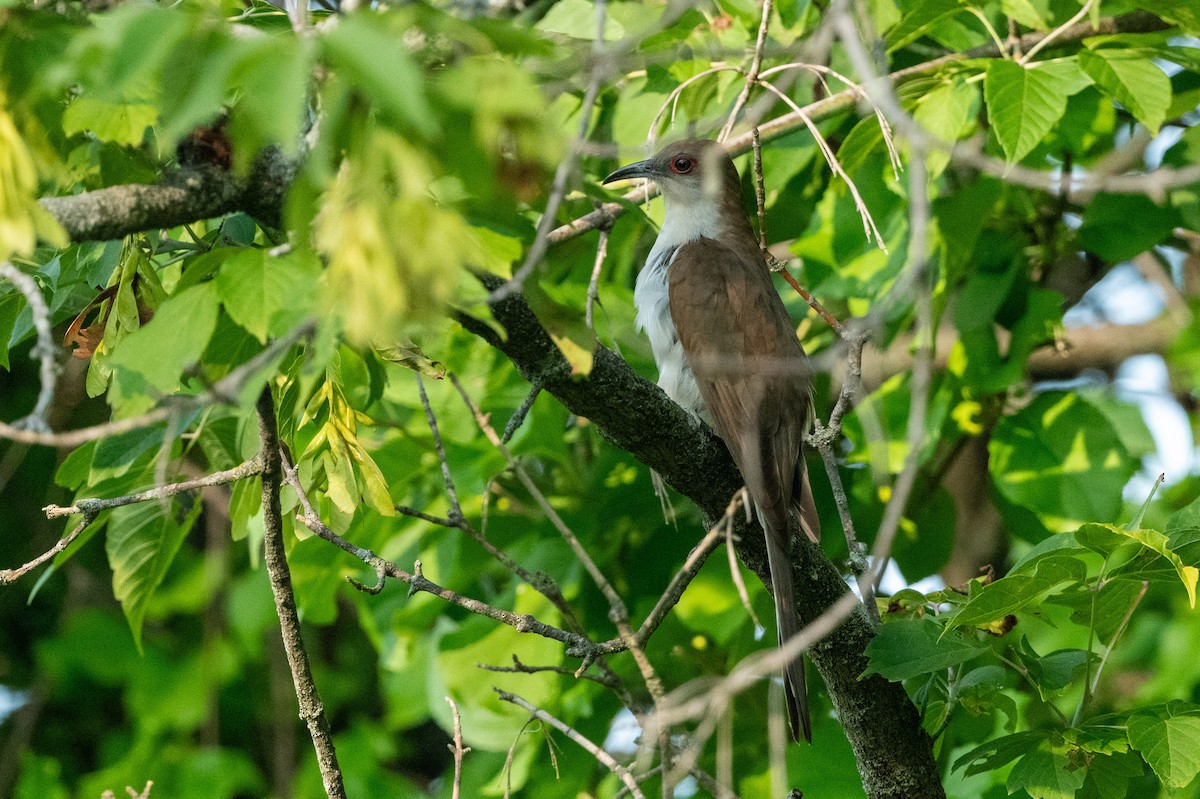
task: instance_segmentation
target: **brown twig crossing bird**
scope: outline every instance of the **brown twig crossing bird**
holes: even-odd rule
[[[718,142],[690,139],[668,145],[652,158],[626,166],[608,175],[604,183],[641,177],[655,180],[667,204],[664,223],[634,289],[638,328],[646,330],[659,371],[659,386],[684,409],[709,424],[725,442],[742,475],[764,531],[781,644],[799,631],[799,621],[795,606],[788,526],[789,512],[796,512],[803,530],[815,542],[819,537],[819,522],[802,452],[802,441],[812,419],[809,365],[742,206],[739,175],[731,159]],[[794,659],[785,669],[785,688],[792,738],[812,740],[802,657]]]

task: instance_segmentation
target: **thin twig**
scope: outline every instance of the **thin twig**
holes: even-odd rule
[[[454,762],[454,775],[452,789],[452,799],[459,799],[461,787],[463,755],[470,751],[470,747],[464,747],[462,735],[460,715],[457,705],[451,697],[447,696],[445,698],[452,710],[453,722],[453,743],[447,745],[453,754]]]
[[[907,429],[907,452],[904,464],[894,483],[873,548],[874,564],[870,581],[870,589],[878,585],[891,552],[891,547],[916,479],[924,436],[933,362],[933,323],[932,290],[928,275],[928,247],[927,234],[930,215],[924,140],[911,138],[912,155],[909,168],[909,247],[905,271],[907,282],[915,291],[917,349],[910,378],[911,399]],[[898,108],[899,104],[887,81],[875,78],[874,67],[844,0],[831,5],[833,24],[854,67],[865,79],[864,83],[874,102],[884,110]],[[877,613],[872,593],[863,595],[864,604]]]
[[[0,262],[0,278],[6,278],[25,298],[31,313],[37,339],[35,346],[31,349],[30,357],[39,361],[40,390],[35,406],[29,415],[13,424],[14,428],[40,433],[49,433],[50,428],[46,418],[54,399],[55,386],[60,367],[57,361],[59,350],[54,344],[50,311],[43,295],[35,280],[8,262]]]
[[[541,391],[541,385],[534,383],[523,401],[506,423],[502,441],[507,444],[524,421]]]
[[[436,420],[427,395],[422,377],[419,373],[415,373],[419,394],[433,439],[447,493],[451,506],[449,518],[456,526],[464,517]]]
[[[598,285],[601,272],[606,257],[609,237],[609,230],[601,228],[596,255],[587,292],[586,309],[586,323],[589,330],[595,335],[594,318],[594,306],[598,301]]]
[[[274,402],[268,385],[261,394],[257,406],[261,444],[262,480],[265,562],[270,579],[288,660],[299,704],[300,716],[305,722],[312,738],[325,791],[329,799],[347,799],[329,724],[313,676],[300,631],[300,622],[284,548],[280,494],[283,478]]]
[[[728,138],[738,117],[748,100],[753,87],[758,80],[763,58],[764,49],[770,21],[770,16],[772,9],[772,0],[763,0],[760,23],[751,65],[742,88],[726,121],[719,134],[717,140],[722,142]],[[755,138],[757,138],[757,126],[755,126]]]
[[[96,515],[105,510],[146,501],[166,499],[177,494],[211,486],[222,485],[260,474],[262,470],[260,458],[256,457],[233,468],[205,475],[194,479],[166,485],[133,494],[110,498],[93,498],[77,499],[73,505],[67,506],[48,505],[42,509],[48,519],[82,513]]]
[[[571,740],[586,750],[600,763],[606,767],[620,779],[633,798],[637,799],[646,799],[635,778],[629,770],[614,759],[610,754],[565,723],[544,710],[533,705],[521,697],[508,692],[496,689],[500,699],[523,708],[535,718],[559,730]]]
[[[475,418],[482,432],[504,457],[509,466],[584,567],[609,603],[610,617],[617,629],[622,642],[633,657],[657,709],[665,693],[661,680],[650,662],[629,623],[629,613],[623,601],[570,528],[564,522],[525,470],[500,439],[487,418],[469,396],[455,374],[451,373],[448,377]],[[660,729],[658,733],[661,756],[665,767],[669,765],[670,751],[669,738],[665,729]]]
[[[95,514],[84,513],[83,517],[72,531],[61,539],[51,548],[32,560],[17,568],[8,570],[0,570],[0,586],[11,584],[33,569],[66,549],[95,518]]]
[[[1094,5],[1095,0],[1088,0],[1075,15],[1059,27],[1051,31],[1043,38],[1029,49],[1016,62],[1024,66],[1035,55],[1047,46],[1052,43],[1067,30],[1084,18]]]

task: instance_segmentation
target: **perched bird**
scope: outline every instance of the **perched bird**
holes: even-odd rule
[[[666,202],[664,223],[634,289],[637,325],[647,333],[659,371],[658,385],[683,408],[711,426],[727,446],[742,475],[765,534],[780,644],[799,632],[799,619],[795,606],[788,525],[789,511],[795,511],[806,534],[815,542],[819,537],[819,522],[802,452],[802,440],[812,421],[809,365],[742,206],[739,175],[730,157],[716,141],[689,139],[670,144],[650,159],[622,167],[605,178],[604,183],[636,178],[654,179]],[[802,657],[785,667],[785,691],[792,737],[812,740]]]

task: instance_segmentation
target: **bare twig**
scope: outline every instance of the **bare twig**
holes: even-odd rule
[[[14,569],[6,570],[0,570],[0,585],[9,585],[30,571],[66,549],[95,518],[95,514],[84,513],[83,517],[73,530],[61,539],[51,548],[37,557],[23,565]]]
[[[177,494],[195,490],[206,487],[229,483],[262,473],[261,458],[256,457],[233,468],[205,475],[194,479],[166,485],[133,494],[110,498],[93,498],[77,499],[73,505],[64,507],[55,505],[44,506],[43,511],[49,519],[82,513],[94,516],[105,510],[146,501],[166,499]]]
[[[637,799],[646,799],[633,774],[624,766],[619,763],[608,753],[564,722],[530,703],[521,697],[511,693],[497,689],[497,693],[500,699],[523,708],[535,718],[561,731],[571,740],[589,752],[592,756],[620,779],[633,798]]]
[[[524,421],[541,391],[541,386],[535,383],[520,405],[506,423],[502,441],[507,444]]]
[[[1087,0],[1077,13],[1065,23],[1053,30],[1026,51],[1024,55],[1017,59],[1017,63],[1024,65],[1028,63],[1032,57],[1054,41],[1086,16],[1094,4],[1096,0]]]
[[[742,88],[726,121],[719,134],[717,140],[722,142],[728,138],[738,117],[748,100],[753,87],[758,80],[763,58],[764,49],[770,21],[770,16],[772,9],[772,0],[763,0],[760,24],[758,32],[751,65]],[[755,125],[754,132],[755,140],[759,136]]]
[[[30,357],[39,361],[40,387],[35,407],[28,416],[14,423],[15,428],[43,433],[48,433],[50,429],[46,417],[53,402],[59,367],[57,360],[58,350],[54,343],[51,330],[52,324],[49,308],[35,280],[8,262],[0,262],[0,277],[8,280],[25,298],[30,309],[37,338],[37,342],[31,351]]]
[[[450,696],[444,697],[452,709],[453,721],[453,743],[447,746],[453,754],[454,762],[454,775],[452,789],[452,799],[459,799],[461,787],[463,755],[470,751],[470,747],[464,747],[462,735],[460,715],[457,705]]]
[[[598,287],[600,274],[606,257],[609,237],[609,230],[601,228],[597,248],[597,252],[587,292],[586,309],[586,325],[595,335],[594,318],[594,306],[598,301]]]
[[[657,708],[665,693],[661,680],[650,662],[629,623],[629,613],[623,601],[570,528],[564,522],[525,470],[499,438],[487,418],[473,402],[455,375],[451,373],[449,378],[474,416],[482,432],[504,457],[510,467],[584,567],[610,605],[610,618],[617,628],[621,641],[633,657],[654,703]],[[658,730],[660,753],[665,767],[669,766],[671,748],[666,730]],[[668,793],[670,785],[664,781],[664,794]]]
[[[274,403],[270,389],[266,386],[260,396],[257,406],[261,444],[262,480],[265,562],[269,576],[300,710],[300,717],[305,721],[312,739],[326,794],[331,799],[347,799],[329,724],[316,686],[301,635],[299,619],[283,542],[283,522],[279,496],[283,481],[279,442]]]

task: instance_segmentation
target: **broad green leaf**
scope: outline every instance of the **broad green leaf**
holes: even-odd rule
[[[1122,490],[1137,465],[1128,455],[1107,418],[1076,394],[1049,390],[1038,395],[1026,408],[999,422],[989,444],[989,466],[994,484],[1009,501],[1034,511],[1048,528],[1055,531],[1075,530],[1085,522],[1113,522],[1122,508]]]
[[[957,611],[947,624],[946,631],[955,627],[984,624],[1016,612],[1043,598],[1045,594],[1065,584],[1082,583],[1086,578],[1086,566],[1081,560],[1067,556],[1053,555],[1039,560],[1033,574],[1011,574],[984,586],[972,594],[965,605]]]
[[[1038,730],[1028,730],[1000,737],[987,742],[965,753],[952,765],[955,770],[966,768],[965,775],[970,775],[997,769],[1037,748],[1044,741],[1049,737],[1049,733]]]
[[[536,25],[538,29],[551,33],[558,33],[574,38],[592,41],[597,38],[598,22],[595,4],[586,0],[562,0],[553,5],[548,12]],[[615,41],[625,37],[625,28],[612,16],[611,9],[604,20],[604,41]]]
[[[406,49],[383,29],[381,15],[365,12],[344,17],[320,40],[329,65],[349,83],[361,91],[367,99],[392,121],[423,136],[431,136],[437,130],[437,123],[426,95],[425,77]]]
[[[1013,767],[1009,774],[1006,787],[1010,793],[1023,789],[1034,799],[1074,799],[1076,791],[1083,786],[1086,775],[1085,769],[1071,768],[1066,756],[1038,749],[1022,757]]]
[[[1036,147],[1062,117],[1066,109],[1066,95],[1062,93],[1059,79],[1042,71],[1025,68],[1010,60],[998,59],[989,63],[984,83],[988,118],[1009,164],[1016,163]]]
[[[1083,788],[1077,795],[1078,799],[1126,799],[1130,796],[1129,785],[1131,778],[1143,776],[1145,765],[1141,758],[1134,754],[1128,752],[1114,755],[1092,756],[1087,769],[1087,778]]]
[[[1136,711],[1129,718],[1127,726],[1130,745],[1139,752],[1167,787],[1177,789],[1185,787],[1200,773],[1200,707],[1177,701],[1160,708]]]
[[[1055,89],[1067,96],[1075,95],[1093,84],[1093,80],[1082,69],[1077,58],[1063,58],[1029,65],[1030,69],[1051,82]]]
[[[199,514],[202,504],[185,494],[164,502],[150,501],[116,508],[110,514],[106,536],[106,551],[113,574],[113,594],[121,604],[136,644],[141,649],[142,624],[149,601],[161,583],[182,542]]]
[[[921,0],[909,11],[903,15],[899,22],[886,36],[887,52],[894,52],[925,34],[939,22],[966,9],[958,0]]]
[[[1001,0],[1001,8],[1005,15],[1030,28],[1037,30],[1048,30],[1051,13],[1048,0]]]
[[[113,369],[118,371],[121,398],[128,401],[136,391],[151,392],[155,389],[161,392],[170,392],[178,387],[185,367],[198,362],[215,329],[218,312],[218,297],[214,283],[204,283],[172,296],[157,311],[151,320],[121,342],[112,360]]]
[[[99,140],[130,146],[139,146],[142,142],[147,128],[155,124],[158,113],[155,105],[143,103],[115,103],[86,96],[82,96],[73,101],[63,114],[63,130],[67,135],[89,132]]]
[[[1131,258],[1169,240],[1175,227],[1182,222],[1177,209],[1169,205],[1160,205],[1144,195],[1122,195],[1098,194],[1089,203],[1084,212],[1082,224],[1078,232],[1079,242],[1084,249],[1114,263]]]
[[[297,255],[278,257],[268,254],[264,249],[246,248],[231,253],[222,264],[215,283],[221,300],[230,317],[264,344],[272,336],[282,336],[315,310],[321,270],[313,259]]]
[[[1157,64],[1140,54],[1118,49],[1082,50],[1079,55],[1080,65],[1104,92],[1123,106],[1135,117],[1154,133],[1158,132],[1171,101],[1171,90],[1170,79]]]
[[[893,681],[900,681],[922,674],[943,670],[975,658],[987,650],[986,645],[959,634],[941,636],[941,625],[928,618],[894,621],[883,625],[867,647],[866,653],[870,662],[863,676],[879,674]]]

